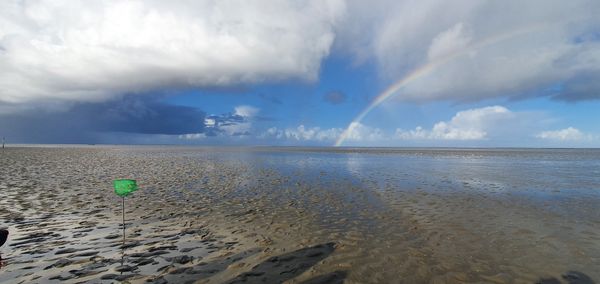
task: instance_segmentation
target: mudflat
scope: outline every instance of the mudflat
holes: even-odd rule
[[[0,226],[10,229],[9,239],[1,249],[0,282],[15,283],[89,282],[172,283],[356,283],[532,283],[540,281],[557,281],[564,283],[592,283],[600,281],[600,150],[522,149],[396,149],[156,147],[127,146],[66,147],[15,147],[0,152]],[[123,244],[121,199],[113,193],[112,179],[136,178],[140,189],[125,200],[126,240]]]

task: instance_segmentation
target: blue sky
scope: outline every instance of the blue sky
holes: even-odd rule
[[[258,1],[171,1],[106,1],[101,3],[9,0],[0,4],[0,133],[13,143],[94,143],[145,144],[258,145],[383,146],[524,147],[600,147],[600,38],[599,2],[595,1],[503,1],[498,3],[475,1],[342,1],[273,1],[268,10]],[[391,86],[397,86],[362,119],[355,118]]]

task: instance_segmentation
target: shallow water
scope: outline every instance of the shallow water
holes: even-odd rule
[[[120,275],[120,239],[106,238],[120,233],[120,201],[111,194],[110,181],[118,177],[137,178],[143,188],[128,201],[128,227],[137,234],[129,238],[134,244],[125,254],[141,253],[166,248],[165,254],[148,257],[148,264],[138,265],[134,257],[124,258],[135,269],[125,274],[131,282],[162,280],[176,282],[198,280],[207,282],[314,281],[357,283],[533,283],[541,279],[560,278],[568,271],[577,271],[598,282],[600,276],[600,149],[428,149],[352,148],[232,148],[198,147],[116,147],[11,148],[1,153],[0,206],[1,225],[11,228],[11,242],[0,249],[6,265],[0,269],[0,281],[31,282],[96,280],[107,274]],[[73,262],[64,267],[43,269],[63,258]],[[184,255],[194,257],[190,262],[179,263],[172,258]],[[66,248],[76,248],[72,253],[55,254]],[[15,246],[17,242],[31,239],[39,240]],[[56,236],[47,233],[54,230],[60,230]],[[83,252],[97,252],[91,256]]]

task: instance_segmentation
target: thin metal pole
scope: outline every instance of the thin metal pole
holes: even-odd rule
[[[125,198],[123,195],[122,200],[122,205],[123,213],[122,211],[123,221],[123,248],[125,245]]]
[[[125,265],[124,264],[125,246],[125,198],[123,195],[122,200],[122,214],[123,220],[122,218],[123,224],[123,240],[122,249],[121,266]],[[124,272],[121,272],[121,276],[123,273]]]

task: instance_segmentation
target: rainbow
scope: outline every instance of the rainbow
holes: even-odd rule
[[[362,111],[355,117],[338,138],[333,146],[337,147],[341,146],[348,137],[360,123],[372,110],[394,95],[397,91],[411,82],[429,73],[451,61],[471,51],[504,41],[514,37],[533,32],[548,25],[536,25],[487,38],[472,44],[466,47],[431,61],[415,69],[402,78],[391,85],[381,93]]]

